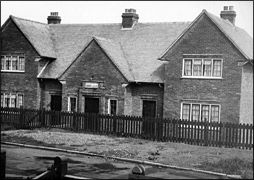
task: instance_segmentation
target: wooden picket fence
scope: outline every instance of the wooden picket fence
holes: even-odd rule
[[[11,108],[1,108],[1,124],[8,124],[16,127],[17,128],[26,128],[30,129],[39,128],[59,128],[79,132],[87,132],[95,134],[114,135],[118,136],[133,137],[157,141],[162,141],[179,142],[189,144],[204,146],[213,146],[247,149],[253,149],[253,124],[224,123],[212,122],[213,123],[205,122],[191,121],[176,119],[148,118],[122,115],[92,114],[75,112],[51,111],[43,109],[39,110]]]

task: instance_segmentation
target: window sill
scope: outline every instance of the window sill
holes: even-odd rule
[[[21,71],[15,70],[17,71],[13,70],[1,70],[1,72],[14,73],[25,73],[25,71]]]
[[[190,77],[186,76],[182,76],[181,79],[198,79],[211,80],[221,80],[224,78],[220,77],[198,77],[192,76]]]

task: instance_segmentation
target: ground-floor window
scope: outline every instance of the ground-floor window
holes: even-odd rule
[[[75,97],[68,97],[68,111],[74,112],[72,111],[77,111],[77,98]]]
[[[186,120],[190,120],[214,122],[220,122],[220,105],[218,104],[197,103],[185,103],[185,102],[181,104],[181,117],[179,118]]]
[[[108,114],[115,115],[117,114],[118,108],[118,101],[115,99],[109,99],[108,102]]]
[[[1,107],[14,107],[18,108],[22,106],[23,106],[24,96],[23,94],[15,93],[1,93]]]

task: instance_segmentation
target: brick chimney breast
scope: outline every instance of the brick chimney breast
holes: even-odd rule
[[[122,27],[125,28],[132,28],[135,24],[136,22],[137,24],[139,17],[137,13],[136,15],[136,10],[134,9],[125,9],[125,13],[122,14]]]
[[[224,6],[223,11],[221,11],[220,16],[221,18],[229,21],[235,26],[235,21],[236,13],[233,9],[235,8],[232,6]]]
[[[49,17],[48,15],[47,21],[48,19],[48,24],[60,24],[61,22],[61,18],[62,17],[58,16],[58,12],[51,12]]]

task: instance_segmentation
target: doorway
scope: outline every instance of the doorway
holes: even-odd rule
[[[99,98],[87,97],[85,97],[85,112],[88,113],[99,113]]]
[[[51,110],[57,111],[61,111],[62,105],[62,96],[58,95],[51,95],[51,102],[50,107],[51,105]]]
[[[156,101],[147,100],[143,100],[143,108],[142,117],[155,117],[156,113]]]

